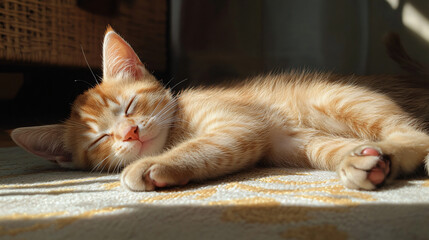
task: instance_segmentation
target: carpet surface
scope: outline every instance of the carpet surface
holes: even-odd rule
[[[193,183],[183,188],[172,188],[160,191],[135,193],[126,190],[120,186],[118,174],[104,174],[63,170],[16,147],[0,149],[0,239],[429,239],[429,180],[425,178],[417,178],[396,180],[394,184],[377,191],[359,191],[349,190],[343,187],[332,172],[303,169],[271,168],[256,168],[240,173],[203,183]]]

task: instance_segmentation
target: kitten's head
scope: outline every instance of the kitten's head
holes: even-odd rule
[[[109,27],[104,37],[103,50],[103,79],[101,83],[77,97],[73,104],[70,116],[63,124],[50,125],[20,128],[14,130],[11,135],[14,141],[29,152],[58,163],[62,166],[74,168],[115,171],[141,157],[156,154],[162,151],[166,143],[170,125],[174,115],[176,104],[169,90],[165,89],[145,68],[129,44]]]

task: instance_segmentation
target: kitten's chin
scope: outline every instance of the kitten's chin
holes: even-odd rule
[[[140,148],[138,154],[139,158],[147,156],[151,156],[156,155],[161,153],[164,148],[166,141],[168,133],[168,131],[163,131],[156,135],[156,136],[146,140],[140,140]]]
[[[142,141],[139,141],[140,146],[138,154],[139,157],[149,155],[149,154],[151,155],[156,150],[156,146],[154,146],[154,142],[155,142],[158,136],[157,136],[150,139]]]

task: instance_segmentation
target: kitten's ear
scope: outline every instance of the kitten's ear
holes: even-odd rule
[[[137,55],[129,44],[121,37],[109,26],[108,27],[105,34],[103,45],[103,73],[104,81],[112,79],[126,79],[130,78],[134,79],[138,79],[142,77],[148,73],[143,64],[140,60]]]
[[[69,168],[73,168],[72,157],[71,153],[65,150],[64,145],[63,138],[64,130],[64,126],[59,124],[49,125],[29,127],[18,128],[12,131],[11,136],[15,143],[29,152],[46,159],[52,161],[57,162],[60,166]]]

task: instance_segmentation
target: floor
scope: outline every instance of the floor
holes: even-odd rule
[[[427,179],[401,179],[378,191],[359,191],[346,189],[338,180],[335,172],[305,169],[283,168],[255,168],[206,182],[191,183],[187,186],[149,192],[132,192],[121,186],[118,174],[101,174],[97,172],[66,171],[43,160],[39,160],[21,150],[0,148],[0,183],[0,239],[30,239],[37,240],[66,238],[71,239],[174,239],[178,240],[197,239],[213,240],[220,239],[268,239],[273,240],[298,239],[428,239],[429,233],[428,223],[429,197],[429,183]]]

